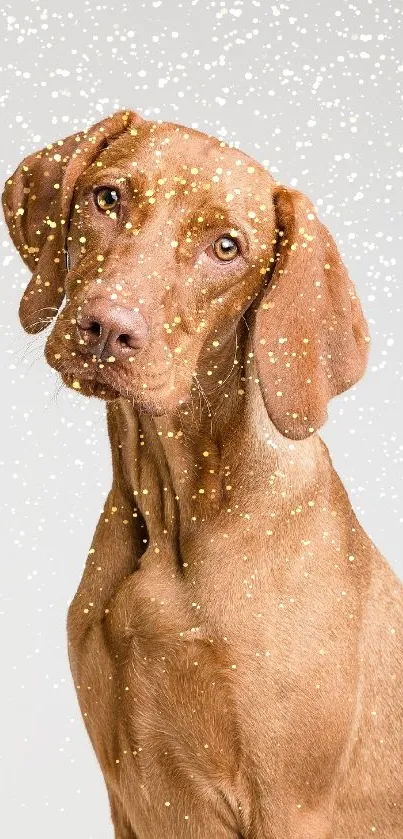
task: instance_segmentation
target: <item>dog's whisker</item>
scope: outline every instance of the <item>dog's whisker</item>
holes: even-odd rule
[[[52,403],[54,404],[57,402],[57,398],[64,385],[63,381],[62,383],[57,382],[55,383],[54,391],[53,395],[50,398],[48,402],[45,406],[43,410],[42,414],[49,409],[52,405]]]
[[[39,352],[29,365],[28,370],[30,371],[35,363],[42,359],[42,354],[43,353]]]
[[[210,417],[211,434],[213,429],[213,422],[212,418],[213,416],[212,412],[211,405],[202,386],[199,381],[196,373],[194,371],[193,377],[196,382],[200,395],[204,400],[207,406],[208,414],[209,419]],[[200,409],[200,422],[202,418],[202,409]]]
[[[35,321],[26,324],[27,329],[29,330],[33,329],[33,327],[37,326],[40,324],[44,324],[44,325],[41,331],[51,324],[52,321],[54,316],[48,316],[46,317],[40,317],[35,320]]]
[[[36,311],[39,315],[40,312],[47,311],[52,311],[57,312],[59,309],[59,307],[55,306],[45,306],[47,307],[42,307],[36,310]]]
[[[46,341],[46,336],[43,330],[41,331],[33,334],[27,339],[28,343],[28,347],[29,346],[36,341],[37,342],[42,342]],[[36,320],[32,325],[32,326],[42,322],[42,320]],[[16,336],[14,340],[14,341],[21,340],[20,336]],[[20,350],[16,350],[17,353]]]
[[[42,335],[38,334],[31,336],[28,340],[24,335],[22,338],[21,334],[17,334],[9,341],[9,348],[12,349],[14,355],[15,354],[24,350],[28,341],[28,344],[43,337]],[[15,349],[15,345],[18,341],[18,345]]]
[[[241,318],[244,322],[248,332],[250,335],[250,328],[248,323],[244,314],[243,314]]]
[[[32,341],[25,345],[21,347],[13,353],[16,363],[20,364],[24,362],[26,357],[30,355],[30,354],[39,350],[43,353],[43,343],[40,341]]]
[[[208,391],[208,395],[210,395],[223,387],[223,385],[227,382],[231,375],[235,367],[235,363],[237,359],[238,344],[237,329],[237,324],[235,324],[234,334],[235,338],[235,350],[231,368],[229,372],[225,378],[217,385],[215,387]]]
[[[196,374],[194,373],[193,372],[192,377],[194,380],[196,385],[198,398],[199,406],[200,418],[201,420],[201,396],[200,389]]]

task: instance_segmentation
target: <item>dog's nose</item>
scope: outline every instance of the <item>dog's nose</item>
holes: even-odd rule
[[[142,314],[136,310],[123,307],[103,298],[93,298],[85,303],[76,316],[77,329],[79,337],[85,343],[80,345],[83,352],[94,354],[100,357],[112,356],[118,359],[126,358],[143,347],[146,341],[148,333],[148,326]]]

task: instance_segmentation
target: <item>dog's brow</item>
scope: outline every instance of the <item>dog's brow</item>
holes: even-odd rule
[[[229,226],[234,227],[240,226],[247,227],[252,231],[253,225],[246,219],[237,221],[237,214],[228,210],[228,204],[222,204],[218,202],[212,205],[207,200],[203,200],[199,205],[196,211],[192,212],[185,220],[186,223],[196,226],[215,227]]]
[[[112,178],[115,180],[121,179],[130,181],[131,183],[140,181],[143,184],[147,183],[147,179],[146,174],[136,168],[131,171],[114,167],[108,167],[104,169],[100,168],[99,171],[97,180],[101,179],[101,180],[105,181],[105,179]]]
[[[234,216],[229,214],[226,207],[221,207],[218,205],[214,207],[214,212],[205,213],[203,210],[203,205],[198,212],[193,213],[189,218],[182,220],[182,226],[184,230],[193,231],[197,231],[202,235],[208,231],[221,230],[227,229],[230,234],[230,230],[240,232],[244,237],[247,244],[253,233],[253,226],[244,220],[242,223]]]

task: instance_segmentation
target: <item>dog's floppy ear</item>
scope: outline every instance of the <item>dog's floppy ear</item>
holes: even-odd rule
[[[356,383],[364,373],[369,351],[368,328],[354,287],[341,260],[335,243],[326,227],[320,222],[310,201],[300,192],[277,185],[274,192],[277,237],[271,277],[268,286],[262,290],[253,307],[253,347],[260,385],[268,415],[282,435],[294,439],[301,439],[309,436],[322,426],[327,418],[327,401]]]
[[[64,250],[72,197],[77,179],[97,156],[108,141],[126,131],[136,132],[135,126],[144,120],[134,112],[129,110],[117,112],[84,131],[47,145],[44,149],[25,158],[5,184],[2,198],[5,217],[13,243],[33,274],[19,307],[19,314],[22,325],[27,332],[36,333],[46,327],[61,305],[65,294],[64,281],[67,273]]]

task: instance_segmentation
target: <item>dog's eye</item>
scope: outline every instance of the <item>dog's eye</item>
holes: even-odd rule
[[[229,261],[235,258],[239,253],[239,247],[236,241],[232,237],[228,236],[222,236],[215,241],[213,245],[213,250],[218,259],[225,261]]]
[[[115,209],[119,203],[120,200],[118,191],[114,188],[110,187],[102,187],[95,192],[95,201],[99,209],[104,211],[111,210]]]

